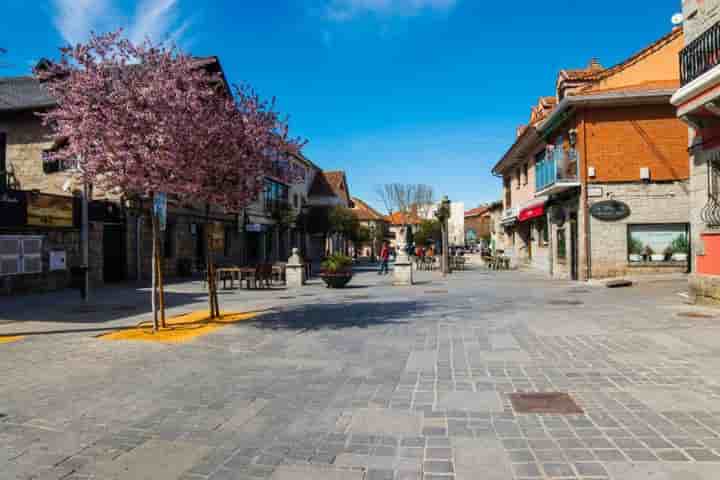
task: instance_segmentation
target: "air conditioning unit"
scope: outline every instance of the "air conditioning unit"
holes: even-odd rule
[[[647,167],[642,167],[640,170],[640,179],[643,181],[650,181],[650,169]]]

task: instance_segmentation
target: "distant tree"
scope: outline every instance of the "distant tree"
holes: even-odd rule
[[[423,220],[414,234],[414,238],[416,246],[425,246],[433,244],[441,239],[441,226],[439,220],[432,220]]]

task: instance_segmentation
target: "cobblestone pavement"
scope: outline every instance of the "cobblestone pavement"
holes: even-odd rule
[[[51,332],[0,345],[0,479],[85,479],[460,480],[599,479],[701,480],[720,479],[720,311],[683,304],[683,282],[657,282],[616,290],[548,280],[532,273],[461,271],[445,282],[436,274],[420,273],[421,284],[411,288],[389,287],[387,278],[368,273],[357,276],[351,290],[329,291],[313,285],[299,292],[227,293],[221,301],[230,308],[282,306],[251,323],[232,325],[184,345],[98,341],[95,330],[135,323],[144,312],[124,312],[116,305],[123,296],[112,294],[101,309],[75,312],[58,297],[27,297],[2,303],[0,334]],[[585,413],[568,415],[517,413],[508,395],[513,392],[568,392]],[[176,287],[176,310],[189,309],[203,299],[198,285]]]

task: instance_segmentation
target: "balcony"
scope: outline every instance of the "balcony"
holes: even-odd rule
[[[709,28],[697,38],[683,48],[680,54],[680,66],[681,82],[683,86],[687,84],[712,69],[720,63],[720,21]]]
[[[535,164],[536,196],[555,194],[579,186],[578,164],[576,150],[561,150],[557,149],[548,157]]]

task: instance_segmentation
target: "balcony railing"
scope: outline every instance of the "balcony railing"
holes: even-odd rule
[[[720,22],[718,22],[704,32],[697,38],[690,43],[681,51],[680,56],[681,84],[685,85],[710,70],[714,67],[720,64]]]
[[[578,165],[577,158],[574,151],[563,151],[558,154],[554,152],[550,157],[543,160],[535,165],[536,185],[536,192],[539,192],[555,184],[562,183],[574,183],[578,182]]]

